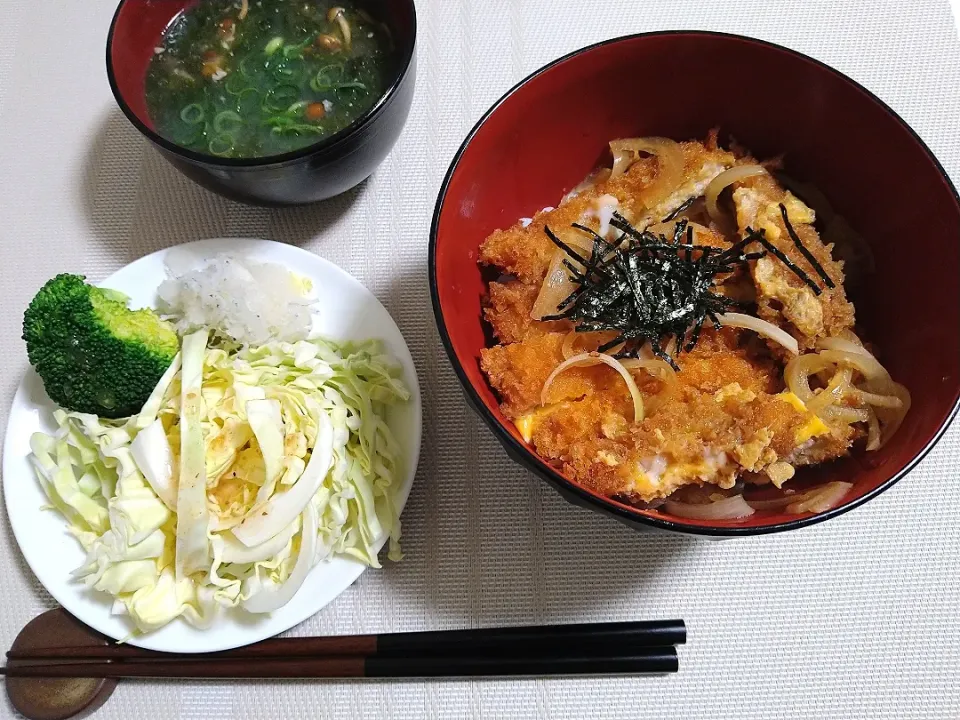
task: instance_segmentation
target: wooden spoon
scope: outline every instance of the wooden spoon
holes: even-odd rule
[[[93,678],[27,678],[6,676],[5,681],[8,696],[13,706],[28,720],[65,720],[83,713],[88,714],[96,710],[110,697],[117,685],[117,679]],[[19,633],[12,646],[12,650],[55,647],[85,647],[110,644],[110,640],[94,632],[61,608],[47,611],[30,621]],[[28,664],[28,662],[12,660],[7,665],[12,666]]]

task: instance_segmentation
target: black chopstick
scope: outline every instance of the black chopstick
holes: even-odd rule
[[[241,648],[201,656],[210,660],[243,659],[353,657],[403,657],[468,655],[473,656],[521,654],[526,657],[559,653],[592,655],[682,644],[686,642],[686,629],[682,620],[660,620],[434,631],[369,635],[270,639]],[[199,658],[197,654],[171,654],[111,643],[79,647],[33,648],[7,652],[8,660],[127,659],[153,662],[191,660]]]
[[[435,678],[634,675],[672,673],[678,671],[678,655],[673,646],[594,656],[574,655],[551,657],[501,657],[479,656],[423,657],[337,657],[318,659],[296,658],[272,658],[253,663],[243,659],[215,659],[208,658],[159,663],[134,660],[107,662],[91,662],[15,664],[0,669],[0,675],[11,677],[47,677],[229,679],[296,679],[375,678],[384,679]]]

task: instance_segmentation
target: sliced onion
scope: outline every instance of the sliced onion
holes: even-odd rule
[[[674,140],[658,137],[613,140],[609,145],[614,158],[614,163],[610,178],[611,180],[621,176],[637,161],[639,152],[655,155],[659,161],[656,179],[640,192],[640,199],[646,207],[651,207],[669,195],[682,181],[685,162],[680,145]]]
[[[791,359],[787,364],[784,371],[784,378],[787,388],[805,404],[813,399],[814,393],[810,386],[809,377],[825,370],[830,370],[834,368],[834,364],[822,358],[817,354],[804,354]]]
[[[881,438],[881,432],[878,418],[875,412],[871,412],[868,422],[868,434],[866,448],[867,451],[873,451],[880,448]]]
[[[674,335],[669,338],[669,339],[664,347],[664,353],[667,355],[672,357],[676,355],[677,351],[677,337]]]
[[[557,249],[552,257],[550,265],[530,313],[530,317],[535,320],[539,320],[543,317],[556,314],[561,303],[576,289],[577,285],[562,262],[569,257],[562,250]],[[592,252],[593,246],[593,239],[584,233],[572,228],[570,228],[557,234],[562,241],[574,248],[588,254]]]
[[[721,222],[725,219],[718,206],[718,199],[721,192],[729,185],[758,175],[767,174],[767,170],[759,165],[739,165],[726,170],[715,177],[710,183],[705,191],[707,212],[714,222]]]
[[[801,496],[794,494],[792,495],[786,495],[776,498],[761,500],[745,500],[749,505],[756,510],[769,510],[780,509],[794,502]]]
[[[868,356],[875,359],[873,355],[863,346],[852,341],[841,337],[831,337],[822,339],[817,342],[817,348],[821,350],[833,350]]]
[[[761,500],[748,500],[747,503],[756,510],[776,510],[786,507],[788,512],[792,513],[815,512],[822,512],[836,506],[843,498],[853,485],[849,483],[839,482],[832,482],[812,488],[802,493]]]
[[[872,411],[867,409],[833,405],[821,408],[818,415],[825,420],[829,420],[833,422],[840,423],[852,424],[860,422],[868,422]]]
[[[650,414],[656,411],[672,394],[677,384],[677,373],[668,363],[658,358],[651,357],[643,359],[631,358],[622,360],[622,365],[632,372],[640,370],[657,374],[664,383],[664,388],[656,395],[646,400],[645,407],[645,413]]]
[[[557,314],[560,305],[576,288],[576,284],[562,263],[565,255],[559,252],[554,255],[537,297],[532,307],[530,314],[531,318],[539,321],[545,316]]]
[[[664,360],[657,358],[628,358],[621,361],[621,364],[630,371],[638,370],[657,371],[662,377],[676,380],[676,371]]]
[[[829,405],[837,404],[851,388],[852,371],[849,369],[838,369],[834,374],[826,387],[814,395],[807,404],[807,409],[816,414],[821,409]]]
[[[857,402],[862,405],[867,405],[891,409],[900,409],[904,406],[901,398],[896,395],[887,395],[877,394],[854,388],[848,391],[848,395]]]
[[[568,332],[563,341],[561,348],[561,352],[564,359],[568,359],[577,354],[574,348],[580,334],[573,330]]]
[[[350,25],[346,18],[342,8],[340,8],[338,12],[334,15],[334,19],[338,24],[344,39],[344,46],[349,51],[352,41],[352,33]],[[332,11],[328,11],[328,22],[331,12]]]
[[[742,495],[737,495],[711,503],[702,505],[690,504],[667,500],[664,505],[667,511],[680,517],[702,520],[726,520],[742,518],[754,514],[755,510],[744,499]]]
[[[715,243],[716,234],[705,226],[699,223],[692,221],[688,221],[686,226],[693,229],[693,240],[694,244],[705,245],[711,245]],[[646,229],[655,235],[662,236],[672,241],[678,220],[669,220],[671,221],[661,222],[650,226]],[[686,242],[686,237],[685,235],[681,242]]]
[[[843,366],[851,367],[859,372],[869,381],[879,381],[890,382],[890,375],[882,365],[872,356],[856,352],[849,352],[837,350],[823,350],[818,355],[824,359]]]
[[[855,335],[849,333],[844,337],[835,337],[822,340],[817,345],[823,349],[818,353],[803,355],[792,359],[785,368],[784,377],[788,389],[804,402],[809,410],[825,421],[835,424],[867,423],[867,451],[873,451],[883,446],[900,427],[910,407],[910,395],[906,388],[892,380],[889,374],[873,355],[859,344]],[[816,393],[810,388],[810,377],[817,374],[823,380],[824,373],[835,369],[826,388]],[[852,371],[859,373],[864,378],[854,383]],[[853,404],[840,404],[844,400]]]
[[[793,514],[800,514],[808,512],[819,513],[827,511],[839,505],[853,486],[851,483],[841,482],[831,482],[807,492],[796,502],[787,506],[787,512]]]
[[[548,404],[548,392],[556,377],[566,370],[573,367],[588,367],[600,364],[605,364],[617,371],[626,383],[631,395],[634,406],[634,422],[639,423],[644,420],[644,407],[642,395],[630,373],[621,362],[607,355],[594,352],[576,355],[560,363],[548,377],[541,391],[541,404],[545,406]]]
[[[797,340],[780,328],[769,322],[756,317],[738,313],[725,313],[717,317],[723,325],[751,330],[781,345],[795,355],[799,355],[799,348]]]
[[[901,408],[897,410],[889,410],[878,408],[876,412],[882,423],[880,447],[886,445],[900,427],[911,406],[911,396],[908,390],[903,385],[893,382],[892,385],[894,394],[901,400]]]
[[[314,563],[314,559],[319,541],[316,509],[309,502],[301,514],[301,540],[296,562],[287,579],[279,585],[260,586],[259,591],[242,602],[242,607],[250,613],[265,613],[275,611],[288,603],[301,587]]]

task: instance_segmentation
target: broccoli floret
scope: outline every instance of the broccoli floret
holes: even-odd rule
[[[128,417],[139,411],[178,352],[179,344],[174,328],[150,310],[133,311],[127,307],[128,299],[119,292],[97,288],[87,284],[83,276],[62,274],[47,282],[31,302],[24,314],[23,338],[26,342],[29,360],[41,378],[49,397],[65,409],[112,418]]]

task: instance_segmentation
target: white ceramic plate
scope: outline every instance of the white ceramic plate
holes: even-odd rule
[[[57,512],[41,509],[47,500],[27,459],[30,435],[39,430],[51,431],[53,403],[47,397],[38,376],[29,369],[16,394],[9,416],[3,459],[3,491],[12,528],[26,560],[44,587],[66,610],[94,629],[116,639],[128,638],[132,628],[128,618],[110,615],[111,598],[71,579],[70,573],[85,559],[81,546],[67,533],[65,521]],[[381,339],[390,355],[403,366],[403,378],[412,392],[410,402],[395,408],[387,419],[404,453],[397,508],[402,509],[411,489],[417,465],[421,439],[421,398],[414,364],[399,329],[381,303],[353,277],[326,260],[299,248],[265,240],[218,239],[195,242],[172,249],[194,253],[200,260],[224,252],[243,253],[261,260],[282,264],[313,280],[318,297],[315,329],[328,337],[339,340]],[[270,615],[254,615],[238,610],[223,611],[212,627],[200,631],[180,619],[151,634],[129,637],[129,644],[169,652],[210,652],[246,645],[283,632],[313,615],[344,591],[366,569],[361,563],[339,557],[315,566],[294,598],[287,605]],[[156,289],[165,276],[165,250],[137,260],[103,281],[102,285],[129,294],[134,307],[155,307]]]

